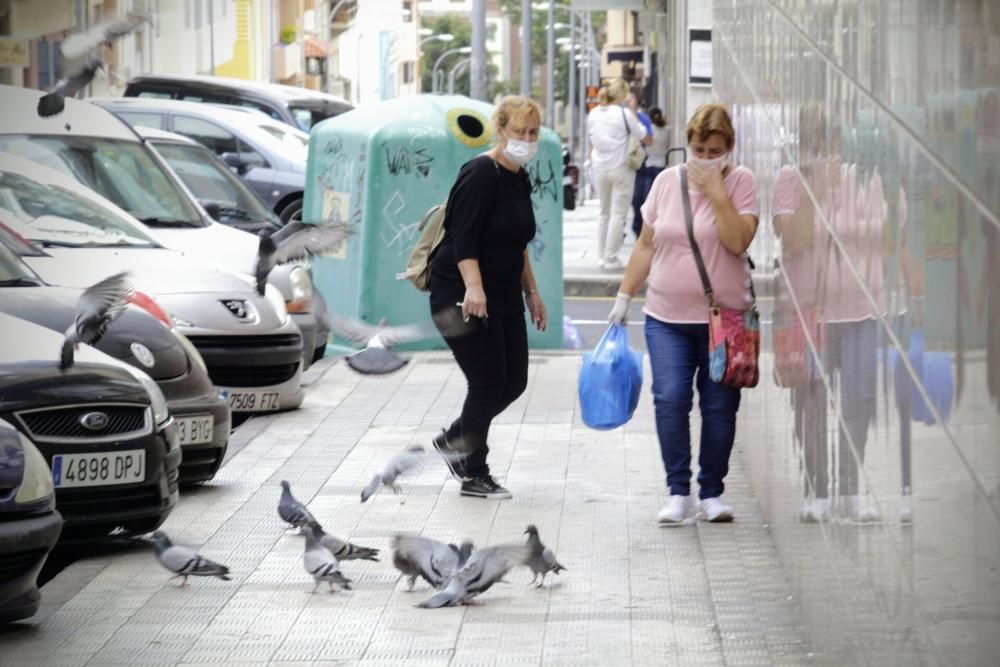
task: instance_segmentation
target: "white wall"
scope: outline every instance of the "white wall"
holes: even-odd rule
[[[401,86],[401,62],[416,60],[417,38],[415,21],[404,21],[400,12],[402,5],[396,0],[366,0],[360,4],[354,26],[340,35],[340,76],[352,81],[352,102],[356,105],[373,103],[381,99],[415,92],[415,85]],[[389,89],[382,91],[383,65],[389,69]],[[386,33],[390,47],[386,55],[382,53],[382,33]]]
[[[695,0],[687,0],[688,28],[711,28],[713,24],[713,18],[712,3]],[[680,126],[685,126],[688,120],[700,105],[718,100],[712,87],[687,85],[687,94],[686,115]],[[684,48],[686,54],[690,44],[685,41]],[[686,71],[684,81],[688,80]],[[687,64],[687,56],[684,60]],[[713,58],[717,57],[713,53]]]

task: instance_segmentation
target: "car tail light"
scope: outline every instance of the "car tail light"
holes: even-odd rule
[[[155,301],[152,297],[142,292],[136,291],[131,297],[130,302],[140,308],[152,315],[168,328],[173,328],[174,324],[169,316]]]

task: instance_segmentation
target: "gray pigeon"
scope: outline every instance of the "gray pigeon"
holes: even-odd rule
[[[150,539],[153,545],[158,562],[169,571],[175,573],[175,577],[183,577],[181,587],[187,586],[188,576],[213,576],[226,581],[231,580],[228,567],[215,562],[201,556],[192,549],[181,545],[174,545],[163,531],[157,530],[152,535]]]
[[[554,552],[541,542],[537,528],[533,525],[529,525],[525,532],[528,536],[526,544],[531,550],[531,557],[527,564],[534,574],[532,584],[539,588],[544,587],[544,578],[548,572],[558,573],[566,569],[556,559]],[[536,583],[540,573],[541,581]]]
[[[309,525],[319,544],[329,550],[339,561],[363,559],[378,562],[379,549],[359,546],[342,540],[325,532],[318,522],[314,522]]]
[[[315,586],[312,593],[316,592],[321,582],[327,582],[331,593],[335,592],[334,584],[345,590],[351,590],[351,580],[344,577],[340,570],[338,560],[329,549],[320,545],[311,527],[307,525],[301,529],[306,538],[303,562],[306,571],[314,578]]]
[[[343,223],[317,225],[299,222],[292,222],[276,232],[263,234],[260,238],[255,272],[257,292],[264,296],[267,277],[276,265],[291,261],[338,250],[348,236],[353,232]]]
[[[331,313],[328,319],[329,326],[338,336],[364,346],[365,348],[346,357],[346,362],[351,368],[359,373],[377,375],[390,373],[398,370],[408,363],[406,359],[391,350],[393,346],[429,338],[438,334],[431,324],[415,325],[387,326],[387,320],[383,318],[377,326],[358,320]]]
[[[60,369],[66,369],[73,365],[75,351],[80,343],[95,344],[104,334],[109,324],[125,310],[134,292],[134,288],[126,271],[109,277],[87,288],[79,297],[76,306],[76,313],[74,321],[66,330],[60,356]]]
[[[459,548],[452,544],[446,544],[427,538],[418,536],[396,535],[393,541],[393,563],[409,580],[407,591],[412,591],[417,577],[421,577],[438,590],[447,583],[450,579],[467,561],[473,550],[473,543],[465,540]]]
[[[530,548],[520,544],[505,544],[474,551],[467,562],[447,583],[441,592],[417,605],[422,608],[436,608],[469,603],[474,597],[486,591],[494,584],[502,580],[503,576],[513,567],[526,564],[532,554]]]
[[[402,490],[397,481],[398,476],[422,464],[427,456],[422,446],[415,445],[393,456],[380,472],[375,474],[367,486],[361,493],[361,503],[366,502],[383,485],[392,488],[393,492],[397,494]]]
[[[278,506],[278,511],[280,518],[292,526],[300,529],[308,524],[318,524],[315,518],[304,505],[293,496],[290,490],[290,483],[286,480],[281,481],[282,492]]]

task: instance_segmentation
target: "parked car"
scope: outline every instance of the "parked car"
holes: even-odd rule
[[[37,584],[37,578],[62,529],[63,518],[55,508],[55,493],[51,471],[39,450],[7,421],[0,419],[0,624],[32,617],[38,610],[41,596]]]
[[[105,334],[93,347],[148,374],[159,386],[177,425],[178,441],[183,453],[180,471],[180,484],[200,483],[212,479],[221,464],[227,447],[231,425],[230,409],[215,389],[200,354],[184,336],[177,333],[173,324],[168,318],[160,320],[138,306],[131,305],[109,325]],[[45,256],[31,246],[16,239],[0,226],[0,311],[60,333],[65,332],[75,320],[77,303],[82,289],[47,286],[17,255],[18,250],[28,256]],[[149,299],[145,294],[136,298]]]
[[[171,131],[199,142],[211,150],[224,162],[270,207],[278,214],[282,222],[301,219],[308,149],[308,135],[262,115],[231,107],[170,100],[125,98],[91,98],[87,101],[103,107],[131,125]]]
[[[180,253],[163,247],[130,215],[71,178],[36,163],[7,154],[0,154],[0,223],[44,249],[46,255],[21,258],[49,284],[85,288],[115,272],[131,271],[137,289],[153,298],[160,309],[145,303],[146,308],[172,322],[196,347],[208,366],[209,376],[234,413],[289,410],[301,404],[302,337],[293,321],[288,317],[282,297],[273,285],[267,285],[265,297],[258,294],[251,278],[194,262]]]
[[[67,99],[64,113],[50,118],[39,118],[34,110],[41,92],[0,85],[0,92],[10,113],[0,116],[0,150],[15,153],[67,174],[127,211],[142,222],[159,242],[212,265],[226,268],[233,272],[253,276],[259,239],[253,235],[218,223],[212,219],[173,171],[129,126],[110,113],[85,102]],[[303,371],[312,361],[318,348],[325,349],[326,337],[316,344],[317,317],[312,311],[313,287],[307,268],[289,264],[276,267],[269,280],[281,291],[292,318],[301,330],[303,341]]]
[[[0,329],[5,333],[5,344],[0,347],[0,418],[13,425],[39,449],[52,472],[57,507],[65,522],[60,542],[101,539],[110,536],[144,534],[161,525],[178,501],[178,469],[182,455],[177,439],[177,427],[170,414],[164,396],[150,376],[85,345],[79,345],[73,366],[61,370],[58,358],[64,335],[0,312]]]
[[[248,225],[247,230],[259,228],[270,233],[277,224],[274,215],[260,201],[209,149],[195,141],[174,133],[143,127],[134,127],[136,131],[153,147],[214,217],[224,224]],[[296,303],[296,306],[309,307],[315,318],[315,342],[312,362],[322,358],[330,335],[325,301],[319,292],[314,291],[311,302]],[[284,285],[283,281],[295,278],[299,272],[281,272],[270,281],[284,291],[290,291],[292,287]],[[290,229],[286,227],[277,231],[276,239]],[[312,274],[308,262],[300,262],[302,266]]]
[[[352,105],[343,99],[329,94],[298,87],[209,76],[186,77],[155,75],[140,75],[129,80],[124,95],[130,97],[185,100],[191,102],[205,102],[247,107],[259,110],[274,119],[307,132],[318,122],[353,109]]]

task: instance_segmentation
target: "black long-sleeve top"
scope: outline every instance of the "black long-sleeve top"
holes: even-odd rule
[[[465,286],[457,262],[468,259],[478,260],[487,302],[487,313],[492,316],[525,312],[521,290],[521,276],[524,266],[524,250],[535,235],[536,227],[531,201],[531,187],[525,171],[512,172],[497,163],[488,155],[481,155],[463,165],[449,195],[444,222],[445,234],[431,260],[430,303],[433,313],[464,300]]]

